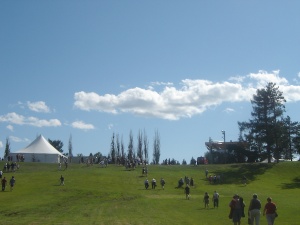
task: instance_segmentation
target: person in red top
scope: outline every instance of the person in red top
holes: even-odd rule
[[[267,199],[267,203],[266,203],[264,208],[263,215],[266,215],[266,220],[267,218],[268,225],[274,225],[275,217],[276,219],[276,209],[277,209],[276,205],[269,196]]]
[[[5,177],[4,177],[1,182],[2,184],[2,191],[5,191],[5,189],[7,181]]]

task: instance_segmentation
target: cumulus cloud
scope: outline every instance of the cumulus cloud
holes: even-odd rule
[[[94,92],[86,92],[82,91],[74,94],[74,106],[79,109],[87,111],[97,111],[115,114],[122,113],[131,113],[139,116],[160,118],[170,120],[177,120],[186,117],[191,117],[195,115],[200,114],[211,108],[219,105],[225,102],[229,103],[249,101],[259,88],[264,88],[268,82],[272,82],[276,84],[282,92],[287,101],[300,101],[300,86],[296,86],[290,85],[286,79],[279,76],[279,70],[269,72],[261,70],[257,73],[253,73],[243,76],[231,77],[229,81],[219,82],[214,82],[207,80],[203,80],[199,79],[195,80],[188,79],[182,80],[178,87],[174,87],[173,83],[167,83],[153,82],[149,88],[145,89],[137,87],[125,90],[117,95],[111,94],[100,95]],[[159,91],[154,88],[158,85],[164,85],[163,89]],[[232,109],[228,109],[227,113]]]
[[[3,115],[1,115],[0,118],[0,122],[6,122],[19,125],[28,125],[38,127],[56,127],[61,126],[61,122],[57,119],[53,119],[47,120],[43,119],[39,119],[35,117],[25,117],[14,112]]]
[[[0,148],[4,147],[3,146],[3,144],[1,140],[0,142]]]
[[[91,124],[84,123],[83,121],[76,121],[71,124],[73,128],[75,128],[85,130],[91,130],[96,128]]]
[[[27,104],[28,108],[33,111],[38,112],[48,113],[50,112],[50,108],[46,105],[46,103],[42,101],[32,102],[28,101]]]

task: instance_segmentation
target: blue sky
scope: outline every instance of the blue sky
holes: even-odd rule
[[[156,129],[159,133],[161,141],[161,159],[174,158],[180,162],[201,156],[207,151],[204,144],[210,137],[216,141],[223,141],[222,130],[226,131],[226,141],[237,140],[239,133],[237,122],[250,120],[251,107],[250,100],[256,89],[264,87],[267,82],[276,82],[287,101],[286,106],[286,113],[294,121],[299,121],[300,79],[300,28],[299,1],[160,1],[115,1],[55,1],[11,1],[5,0],[0,2],[0,65],[1,83],[0,94],[1,98],[0,117],[0,154],[2,158],[7,136],[9,139],[12,152],[25,147],[40,134],[52,140],[61,140],[64,144],[64,152],[68,151],[68,141],[72,134],[73,155],[100,152],[105,155],[109,153],[112,134],[120,134],[127,150],[129,134],[131,130],[137,147],[137,132],[145,130],[149,141],[149,155],[152,160],[153,139]]]

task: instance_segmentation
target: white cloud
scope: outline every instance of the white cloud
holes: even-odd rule
[[[6,128],[11,131],[15,130],[13,129],[15,128],[11,125],[7,125]]]
[[[227,108],[224,110],[226,113],[230,113],[235,111],[235,110],[231,108]]]
[[[85,130],[91,130],[96,128],[91,124],[87,124],[82,121],[76,121],[72,123],[72,127],[75,128]]]
[[[0,148],[4,147],[3,146],[3,144],[1,140],[0,142]]]
[[[26,138],[24,139],[18,137],[12,136],[10,136],[9,139],[14,142],[29,142],[29,139]]]
[[[50,112],[50,108],[45,104],[46,103],[42,101],[32,102],[28,101],[27,104],[28,108],[33,111],[37,112],[41,112],[48,113]]]
[[[6,122],[15,124],[20,125],[28,125],[38,127],[54,127],[61,126],[61,122],[57,119],[43,120],[45,119],[39,119],[35,117],[25,117],[16,113],[12,112],[5,115],[1,115],[0,118],[0,122]]]
[[[268,82],[272,82],[276,84],[282,92],[287,101],[300,101],[300,86],[295,86],[289,85],[288,81],[284,78],[279,76],[279,70],[269,73],[262,70],[257,73],[251,73],[245,76],[232,77],[228,81],[215,83],[207,80],[194,80],[188,79],[182,80],[180,88],[174,87],[172,83],[167,83],[153,82],[149,89],[143,89],[138,87],[125,90],[117,95],[111,94],[99,95],[94,92],[86,92],[82,91],[74,94],[74,106],[79,109],[87,111],[95,110],[101,112],[111,113],[115,114],[124,112],[146,117],[154,117],[171,120],[177,120],[183,117],[191,117],[197,114],[200,114],[211,108],[226,102],[236,102],[249,101],[258,88],[264,88]],[[165,85],[161,92],[155,89],[154,85]],[[232,109],[226,109],[227,112]]]

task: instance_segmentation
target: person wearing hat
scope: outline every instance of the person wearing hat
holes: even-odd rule
[[[240,225],[241,223],[242,211],[242,207],[245,207],[244,203],[241,204],[239,195],[235,194],[229,205],[230,209],[230,211],[229,218],[232,219],[234,225]]]
[[[270,197],[267,198],[267,203],[266,203],[264,208],[263,215],[266,215],[266,220],[267,218],[268,225],[273,225],[276,217],[277,215],[276,210],[277,208],[275,203],[273,201],[272,203],[272,198]]]
[[[248,210],[251,220],[251,225],[254,225],[254,219],[255,221],[255,225],[259,225],[260,223],[260,216],[261,212],[260,211],[261,207],[261,203],[259,199],[258,198],[257,194],[253,194],[253,197],[251,201],[249,206],[249,210]]]

